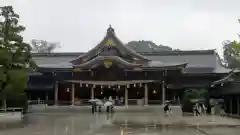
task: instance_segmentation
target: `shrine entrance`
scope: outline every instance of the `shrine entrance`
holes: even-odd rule
[[[96,88],[94,89],[95,93],[95,98],[100,99],[109,99],[110,95],[114,100],[117,96],[117,93],[116,88]]]

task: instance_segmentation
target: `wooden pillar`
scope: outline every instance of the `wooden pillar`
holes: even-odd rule
[[[237,97],[236,101],[237,99],[236,103],[237,101],[237,115],[239,115],[240,114],[240,110],[239,106],[240,108],[239,103],[239,97]]]
[[[94,91],[94,87],[91,87],[91,99],[94,99],[94,94],[95,96]]]
[[[49,100],[48,96],[48,92],[46,92],[45,95],[45,104],[48,104],[48,100]]]
[[[148,106],[148,85],[146,83],[144,86],[144,91],[145,89],[144,94],[144,105],[147,106]]]
[[[164,105],[165,101],[165,83],[166,82],[162,81],[162,105]]]
[[[58,105],[58,85],[59,85],[57,81],[55,82],[54,93],[54,104],[57,105]]]
[[[72,105],[75,105],[75,85],[76,84],[72,83],[71,94]]]
[[[124,97],[125,101],[125,107],[128,107],[128,89],[126,85],[125,87],[125,99]]]
[[[232,104],[232,100],[233,99],[229,98],[230,102],[229,105],[230,103],[230,111],[229,109],[230,112],[228,113],[232,114],[232,108],[233,108]]]
[[[176,102],[180,105],[181,104],[180,99],[180,95],[177,96],[177,101],[179,102]]]

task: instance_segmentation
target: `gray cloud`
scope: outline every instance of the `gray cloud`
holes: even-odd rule
[[[67,1],[61,0],[1,0],[0,5],[5,4],[13,5],[15,9],[21,16],[21,23],[25,25],[27,29],[24,33],[27,42],[33,39],[42,39],[61,42],[62,47],[56,51],[68,52],[66,51],[86,51],[95,46],[103,37],[109,24],[112,24],[119,38],[124,42],[131,40],[152,40],[158,44],[168,45],[174,48],[187,49],[212,49],[216,48],[220,51],[222,47],[221,42],[226,39],[237,39],[237,34],[240,30],[240,25],[237,21],[240,11],[239,5],[240,1],[236,0],[230,0],[227,4],[225,0],[203,0],[199,1],[195,0],[174,0],[170,1],[158,0],[103,0],[71,0]]]

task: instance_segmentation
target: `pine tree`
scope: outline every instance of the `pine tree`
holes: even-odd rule
[[[28,80],[28,72],[34,68],[35,66],[34,62],[32,60],[30,50],[31,52],[31,48],[29,44],[25,43],[24,44],[23,38],[21,34],[25,29],[26,28],[18,24],[19,15],[15,13],[12,6],[5,6],[0,8],[0,94],[3,107],[6,108],[6,101],[9,94],[23,93],[25,88],[26,88]]]

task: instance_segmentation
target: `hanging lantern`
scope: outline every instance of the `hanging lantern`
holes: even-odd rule
[[[66,92],[69,92],[71,90],[68,88],[67,87]]]
[[[87,87],[88,87],[88,84],[84,85]]]
[[[101,85],[101,88],[103,88],[103,85]]]
[[[94,74],[91,70],[91,76],[94,76]]]
[[[134,84],[134,87],[136,87],[136,84]]]
[[[127,84],[127,88],[129,88],[129,84]]]
[[[120,87],[122,86],[118,85],[118,89],[120,89]]]
[[[108,88],[111,88],[111,85],[109,85]]]
[[[80,87],[82,87],[82,83],[80,83]]]
[[[153,90],[153,94],[156,94],[157,93],[156,90]]]
[[[141,84],[140,82],[139,87],[142,87],[142,83]]]
[[[101,91],[101,96],[103,93],[103,91]]]

